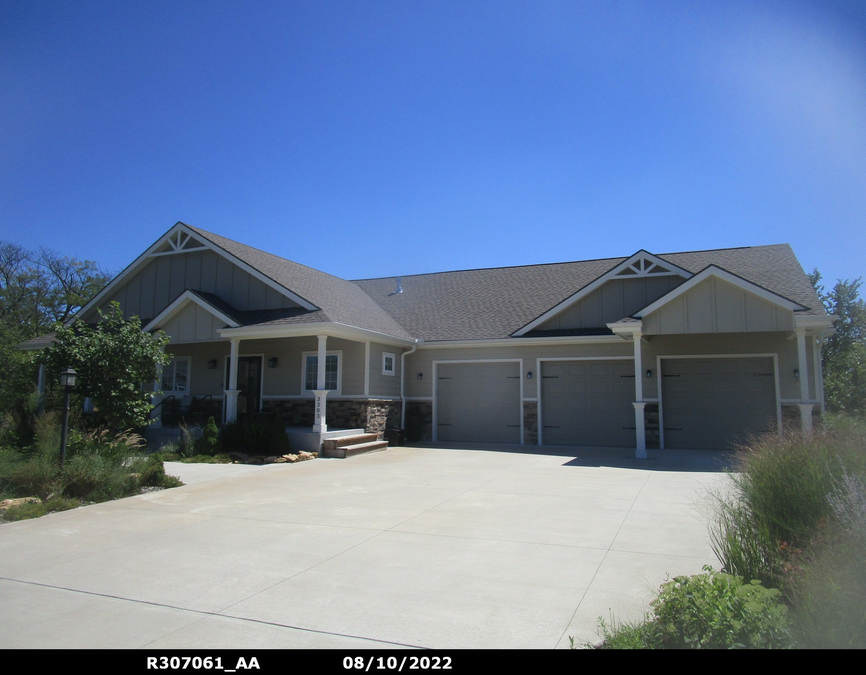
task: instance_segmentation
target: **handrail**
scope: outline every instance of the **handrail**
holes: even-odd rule
[[[158,408],[159,408],[167,401],[176,399],[175,395],[169,395],[161,400],[158,404],[153,407],[150,414],[150,418],[153,419]]]

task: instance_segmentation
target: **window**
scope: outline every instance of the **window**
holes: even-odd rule
[[[190,357],[174,358],[169,364],[163,366],[161,386],[162,391],[166,393],[170,392],[187,393],[189,389]]]
[[[386,375],[395,376],[395,355],[392,353],[383,353],[383,357],[382,374]]]
[[[339,391],[340,387],[340,357],[338,353],[328,353],[326,356],[325,369],[325,389],[335,391]],[[318,354],[304,354],[304,391],[311,391],[317,389],[318,367]]]

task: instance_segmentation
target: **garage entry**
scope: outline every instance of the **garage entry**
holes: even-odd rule
[[[463,442],[520,443],[522,411],[520,384],[520,362],[490,362],[486,363],[442,363],[437,365],[437,437],[438,441]]]
[[[772,357],[753,357],[749,358],[726,358],[662,359],[662,414],[664,429],[664,443],[666,448],[725,449],[742,440],[749,434],[776,430],[777,420],[776,389],[774,363]]]
[[[543,444],[590,446],[634,447],[636,442],[634,408],[632,404],[635,393],[634,366],[631,360],[595,360],[589,361],[542,361],[541,419]]]

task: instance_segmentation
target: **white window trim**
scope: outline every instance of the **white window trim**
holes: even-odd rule
[[[394,353],[382,352],[382,375],[392,376],[396,376],[396,358]],[[386,369],[386,361],[389,356],[391,359],[391,363],[392,367],[390,371]]]
[[[185,390],[172,389],[168,390],[164,389],[162,390],[164,395],[187,395],[191,393],[191,356],[180,356],[178,357],[173,357],[170,363],[163,367],[164,368],[171,365],[173,369],[172,374],[172,385],[176,385],[176,363],[184,360],[187,364],[187,385]],[[160,387],[162,384],[163,374],[161,370],[160,375]]]
[[[306,370],[307,358],[311,356],[318,357],[318,351],[306,351],[302,353],[301,374],[301,391],[303,396],[314,396],[313,390],[306,389]],[[328,350],[325,356],[337,356],[337,388],[329,391],[337,395],[342,394],[342,376],[343,354],[342,350]]]

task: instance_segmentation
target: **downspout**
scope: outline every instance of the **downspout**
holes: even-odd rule
[[[406,405],[405,388],[405,357],[410,354],[414,353],[417,350],[418,344],[422,341],[416,338],[412,349],[408,351],[404,351],[401,355],[401,430],[405,430]]]

